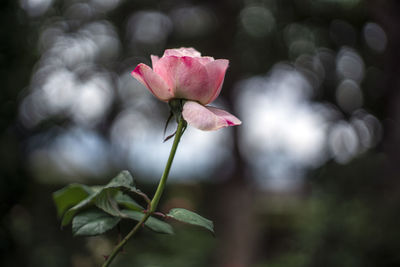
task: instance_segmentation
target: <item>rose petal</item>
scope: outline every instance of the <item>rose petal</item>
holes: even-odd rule
[[[154,68],[157,63],[159,59],[159,57],[154,55],[151,55],[152,64],[153,70]]]
[[[206,107],[206,108],[217,116],[224,120],[228,125],[226,126],[232,126],[241,125],[242,122],[236,117],[228,112],[224,110],[215,107],[207,106]]]
[[[218,59],[205,65],[205,67],[208,73],[209,78],[209,87],[212,88],[212,93],[207,101],[203,103],[206,104],[210,103],[216,99],[219,95],[224,81],[225,74],[229,64],[229,60],[223,59]]]
[[[174,77],[176,67],[179,63],[179,57],[173,56],[171,56],[165,57],[164,56],[158,60],[157,61],[153,66],[153,70],[159,75],[160,75],[172,90],[174,90],[175,86],[175,75]]]
[[[186,48],[182,47],[178,49],[169,49],[165,50],[163,57],[166,56],[176,56],[181,57],[185,56],[194,57],[201,57],[201,53],[196,50],[193,48]]]
[[[205,56],[207,57],[202,57],[198,58],[198,59],[202,65],[207,65],[209,63],[214,61],[215,59],[212,57]]]
[[[231,114],[223,110],[217,108],[211,107],[206,107],[196,102],[192,101],[187,101],[184,105],[182,114],[184,119],[192,126],[201,130],[208,131],[217,130],[224,127],[238,125],[242,124],[240,120]]]
[[[214,88],[211,88],[209,84],[209,76],[207,70],[200,61],[199,58],[187,57],[166,56],[160,59],[155,66],[154,71],[160,75],[167,83],[172,90],[175,98],[182,98],[190,100],[196,100],[202,103],[206,103],[214,93]]]
[[[162,78],[162,77],[153,71],[150,67],[146,65],[141,63],[133,70],[131,74],[135,78],[144,85],[158,98],[163,101],[167,101],[173,97],[173,95],[170,88],[167,84]]]

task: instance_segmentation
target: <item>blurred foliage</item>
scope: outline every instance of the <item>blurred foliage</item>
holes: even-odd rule
[[[350,137],[334,143],[331,154],[306,172],[306,178],[296,190],[287,192],[269,192],[257,186],[250,192],[254,200],[251,206],[241,207],[239,195],[220,195],[231,180],[239,193],[256,183],[248,178],[253,171],[250,148],[238,145],[241,135],[234,131],[232,153],[213,170],[218,182],[170,183],[162,208],[180,207],[198,211],[215,221],[216,239],[199,229],[187,228],[178,223],[175,237],[155,235],[144,229],[116,261],[116,266],[228,266],[237,266],[225,259],[237,256],[224,250],[242,244],[229,242],[220,233],[227,229],[237,229],[227,235],[247,235],[242,226],[255,231],[251,246],[247,246],[249,257],[247,265],[256,267],[349,266],[400,266],[399,198],[398,137],[394,137],[399,124],[400,113],[395,107],[398,100],[398,46],[400,38],[398,31],[400,8],[396,0],[378,1],[346,0],[270,0],[200,1],[168,0],[164,1],[44,0],[7,0],[0,3],[0,78],[2,86],[0,101],[0,266],[98,266],[116,242],[118,231],[110,231],[105,238],[72,238],[69,228],[60,230],[51,194],[69,182],[107,183],[106,178],[129,165],[126,159],[130,154],[107,156],[107,142],[82,142],[97,160],[89,161],[78,153],[72,155],[75,161],[61,164],[55,156],[64,153],[70,142],[49,154],[44,153],[56,138],[77,127],[84,129],[73,133],[79,137],[89,132],[95,140],[112,139],[114,123],[127,114],[127,106],[135,108],[133,117],[126,117],[130,124],[118,132],[139,134],[127,138],[142,137],[146,119],[162,124],[166,108],[152,102],[133,89],[138,87],[123,76],[139,62],[149,63],[149,54],[160,55],[165,48],[192,46],[208,55],[231,60],[221,100],[235,114],[238,83],[244,79],[264,76],[279,63],[285,63],[313,86],[308,102],[322,104],[332,112],[328,133],[339,120],[346,136],[356,136],[354,128],[383,127],[383,134],[377,130],[372,141],[364,141],[365,136],[354,137],[360,145],[352,150]],[[252,211],[254,219],[251,225],[229,227],[230,222]],[[141,190],[153,193],[153,184],[146,181],[150,173],[141,173]],[[46,83],[50,73],[57,70],[61,61],[66,62],[51,82]],[[371,124],[361,124],[356,111],[361,109],[367,114],[362,118]],[[131,222],[122,222],[121,233],[127,233],[132,226]],[[90,165],[92,170],[75,171],[78,164]],[[85,50],[74,50],[77,40],[83,40]],[[78,98],[67,90],[81,94]],[[224,204],[215,204],[221,197]],[[77,83],[81,91],[74,91]]]
[[[339,166],[334,163],[329,164],[317,175],[312,179],[313,192],[309,198],[296,206],[296,210],[292,210],[290,218],[285,218],[293,223],[283,229],[285,236],[278,236],[282,240],[277,241],[279,250],[268,263],[256,266],[391,266],[396,266],[400,260],[396,252],[399,248],[399,233],[396,222],[400,219],[396,211],[399,204],[397,195],[390,197],[386,194],[387,198],[376,192],[385,188],[381,180],[377,179],[380,175],[385,163],[384,157],[379,155],[367,154],[345,166]],[[281,230],[281,221],[272,227]]]

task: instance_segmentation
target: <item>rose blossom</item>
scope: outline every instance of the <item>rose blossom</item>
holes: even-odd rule
[[[184,103],[182,114],[184,119],[191,125],[202,130],[216,130],[225,127],[242,124],[240,120],[231,114],[223,110],[214,107],[204,106],[215,100],[220,93],[229,61],[225,59],[215,59],[211,57],[202,57],[200,53],[193,48],[180,48],[178,49],[167,49],[161,58],[151,55],[153,69],[142,63],[137,66],[132,72],[133,76],[144,85],[159,99],[167,102],[173,99],[183,99],[188,100]]]

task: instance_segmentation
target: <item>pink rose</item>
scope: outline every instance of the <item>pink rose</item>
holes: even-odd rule
[[[142,63],[137,66],[132,72],[133,76],[144,85],[159,99],[167,102],[173,99],[183,99],[188,100],[184,103],[182,114],[184,119],[191,125],[202,130],[216,130],[225,127],[242,124],[240,120],[226,111],[213,107],[209,107],[205,106],[216,99],[220,93],[229,61],[225,59],[215,59],[211,57],[202,57],[200,53],[193,48],[180,48],[178,49],[166,49],[162,58],[151,55],[153,69]]]

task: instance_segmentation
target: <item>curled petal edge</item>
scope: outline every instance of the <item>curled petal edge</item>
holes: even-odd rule
[[[167,84],[162,78],[159,74],[155,73],[150,67],[142,63],[141,62],[131,73],[131,75],[150,90],[156,97],[163,101],[167,101],[172,98],[173,98],[173,94],[171,90]]]
[[[157,57],[159,56],[151,55],[152,67],[154,71],[155,66],[159,60],[161,58]]]
[[[207,64],[205,67],[208,73],[209,77],[210,87],[214,89],[210,97],[206,102],[206,104],[210,103],[216,99],[219,95],[221,91],[227,69],[229,65],[229,60],[223,59],[218,59]]]
[[[177,56],[179,57],[184,56],[197,57],[201,57],[201,53],[195,49],[191,47],[187,48],[183,47],[175,49],[166,49],[163,56]]]
[[[201,130],[206,131],[211,131],[220,129],[225,127],[239,125],[241,124],[241,121],[233,115],[223,110],[213,107],[207,107],[193,101],[188,101],[184,104],[182,113],[183,117],[188,123],[190,125]]]

